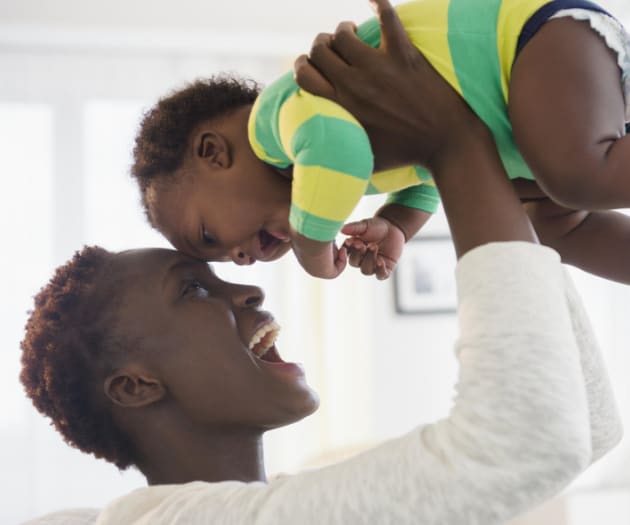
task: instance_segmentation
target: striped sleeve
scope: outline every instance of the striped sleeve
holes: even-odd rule
[[[373,168],[373,155],[367,133],[350,113],[336,103],[299,90],[286,99],[279,112],[278,123],[279,136],[282,147],[293,164],[292,202],[290,216],[290,225],[297,231],[308,238],[325,242],[333,239],[366,191]]]
[[[397,204],[408,207],[413,208],[433,214],[437,210],[440,200],[439,194],[437,189],[433,183],[424,183],[418,185],[409,187],[399,191],[390,193],[386,201],[387,204]]]
[[[408,165],[401,167],[377,172],[372,175],[366,194],[389,193],[387,204],[397,204],[431,213],[435,212],[439,203],[439,194],[430,173],[424,167]]]

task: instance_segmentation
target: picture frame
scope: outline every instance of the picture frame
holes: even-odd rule
[[[394,273],[394,291],[396,313],[406,315],[433,314],[446,314],[456,312],[457,298],[455,278],[456,255],[452,241],[449,235],[434,235],[414,238],[407,243]]]

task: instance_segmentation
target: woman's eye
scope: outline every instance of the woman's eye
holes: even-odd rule
[[[201,282],[194,280],[187,283],[183,291],[183,295],[193,295],[197,297],[208,297],[208,291]]]

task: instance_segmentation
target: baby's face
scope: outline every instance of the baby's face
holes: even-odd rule
[[[184,253],[206,261],[233,261],[239,264],[251,264],[257,261],[272,261],[287,253],[291,249],[289,219],[291,185],[289,180],[279,175],[271,168],[257,160],[249,165],[245,162],[236,164],[229,170],[219,172],[193,168],[176,182],[163,187],[151,188],[149,198],[157,226],[175,248]]]

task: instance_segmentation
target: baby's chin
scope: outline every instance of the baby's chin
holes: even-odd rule
[[[276,252],[271,255],[269,259],[266,260],[270,261],[274,261],[279,259],[288,253],[291,249],[291,243],[283,243],[277,247]]]
[[[258,253],[254,255],[261,261],[273,261],[285,255],[291,248],[290,238],[288,234],[273,232],[273,233],[266,229],[261,229],[258,233]]]

